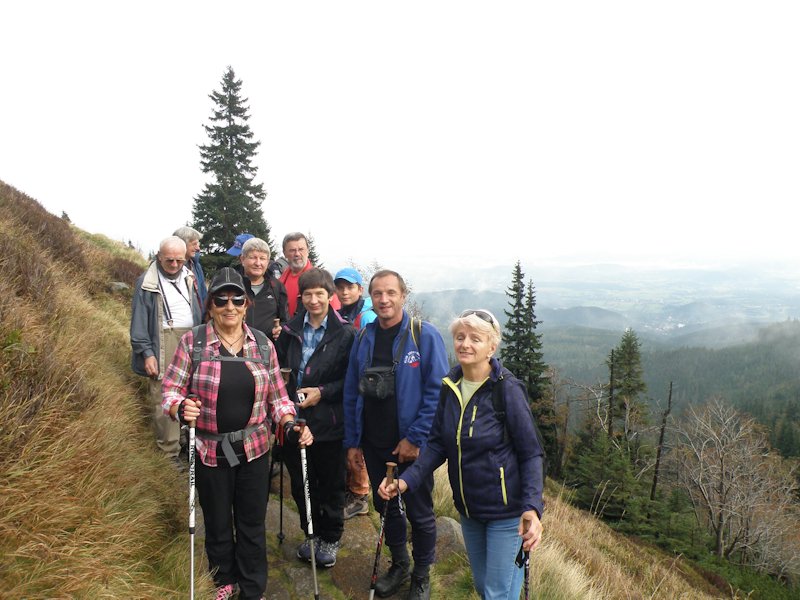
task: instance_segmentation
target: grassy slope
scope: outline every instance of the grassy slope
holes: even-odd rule
[[[104,237],[87,235],[50,214],[31,199],[0,182],[0,462],[0,588],[7,597],[44,598],[186,598],[188,562],[184,481],[155,450],[139,388],[141,380],[130,373],[128,331],[130,296],[107,291],[109,281],[132,281],[145,266],[139,255]],[[554,487],[548,495],[544,544],[532,557],[532,597],[552,599],[641,598],[720,598],[680,561],[628,540],[562,501]],[[436,571],[460,570],[462,585],[448,597],[473,597],[464,560],[438,565]],[[437,506],[453,508],[446,482],[437,491]],[[198,598],[210,595],[209,580],[198,580]]]
[[[130,373],[128,331],[130,294],[113,295],[106,290],[110,280],[131,280],[145,266],[140,256],[116,243],[80,233],[16,190],[0,183],[0,446],[0,588],[7,597],[44,598],[162,598],[187,596],[188,557],[184,484],[181,477],[154,450],[137,379]]]
[[[590,515],[573,507],[563,498],[561,488],[550,482],[545,494],[546,510],[543,522],[544,531],[542,544],[531,556],[531,597],[540,600],[584,600],[627,599],[702,600],[716,598],[732,598],[730,594],[714,589],[690,564],[678,557],[671,556],[651,546],[618,534]],[[440,468],[435,475],[434,502],[437,513],[457,518],[444,468]],[[456,589],[449,590],[449,598],[477,600],[478,595],[464,590],[469,589],[469,576],[465,575],[465,581]],[[435,571],[438,576],[448,575],[448,566],[437,565]]]

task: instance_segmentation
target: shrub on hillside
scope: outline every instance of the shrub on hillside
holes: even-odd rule
[[[88,268],[81,247],[76,241],[72,228],[68,222],[55,216],[48,212],[36,201],[12,187],[0,182],[0,208],[7,214],[12,214],[19,225],[28,230],[39,240],[43,250],[49,252],[53,258],[66,268],[74,272],[81,272]]]
[[[110,276],[112,281],[121,281],[133,286],[136,280],[143,270],[141,266],[127,259],[120,257],[113,257],[109,262],[108,267]]]

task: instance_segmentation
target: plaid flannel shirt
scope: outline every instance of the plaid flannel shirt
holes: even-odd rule
[[[253,409],[247,426],[257,425],[261,426],[244,440],[244,448],[248,462],[266,453],[270,447],[270,422],[279,423],[284,415],[295,415],[294,406],[288,396],[281,375],[275,350],[270,342],[269,366],[253,361],[244,362],[255,380],[255,395]],[[221,361],[202,360],[195,371],[193,391],[201,400],[201,411],[197,423],[197,451],[203,464],[213,467],[217,465],[217,441],[204,439],[201,432],[218,433],[216,416],[218,391],[221,374]],[[190,392],[190,378],[192,371],[192,359],[193,333],[191,330],[183,336],[165,373],[162,384],[162,408],[167,415],[171,407],[181,402]],[[206,345],[204,356],[219,356],[221,343],[210,322],[206,327]],[[247,325],[243,325],[245,332],[244,357],[259,357],[260,353],[257,342]]]

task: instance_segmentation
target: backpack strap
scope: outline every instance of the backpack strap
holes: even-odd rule
[[[190,376],[190,392],[193,391],[194,383],[194,375],[201,362],[208,361],[251,362],[256,362],[269,367],[271,354],[269,342],[265,334],[259,330],[255,329],[250,329],[254,336],[259,349],[260,357],[220,356],[204,356],[207,341],[206,334],[206,324],[202,324],[192,328],[193,337],[192,356],[192,362]]]
[[[421,337],[422,321],[411,316],[410,321],[410,327],[411,331],[412,339],[414,343],[417,347],[419,349]]]

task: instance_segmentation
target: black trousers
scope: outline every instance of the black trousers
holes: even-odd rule
[[[344,524],[343,512],[345,500],[345,453],[341,441],[315,442],[305,450],[308,472],[314,534],[329,542],[339,541],[342,535]],[[291,492],[299,512],[301,529],[307,533],[307,517],[299,446],[287,443],[282,449],[282,457],[291,478]]]
[[[196,460],[196,483],[206,531],[205,546],[209,564],[217,586],[238,583],[241,589],[239,599],[259,599],[265,592],[268,574],[265,525],[269,486],[269,453],[249,462],[243,459],[237,467],[224,466],[210,467],[203,465],[200,460]]]
[[[415,566],[427,566],[433,564],[435,557],[436,533],[436,522],[432,501],[433,479],[432,473],[422,481],[422,485],[412,493],[401,494],[405,512],[401,512],[397,497],[389,501],[385,526],[385,535],[386,545],[390,547],[405,545],[407,540],[406,518],[411,524],[412,536],[412,555]],[[362,447],[371,485],[373,490],[373,501],[377,511],[382,513],[385,502],[377,493],[378,486],[386,476],[386,462],[397,462],[397,457],[391,454],[392,448],[382,449],[374,447],[362,441]],[[398,476],[414,463],[398,463]]]

